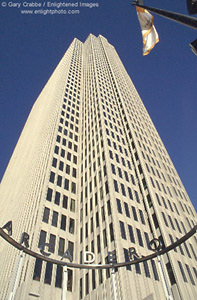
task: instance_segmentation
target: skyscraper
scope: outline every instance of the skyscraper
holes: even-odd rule
[[[45,242],[49,244],[48,250],[53,258],[60,260],[66,249],[71,253],[74,262],[83,263],[83,253],[88,250],[95,254],[95,264],[104,264],[108,263],[108,253],[115,250],[117,262],[129,261],[129,247],[134,247],[139,257],[146,256],[153,253],[149,245],[150,240],[158,237],[164,248],[185,234],[196,224],[196,213],[164,146],[134,86],[122,64],[113,46],[102,36],[97,37],[90,35],[84,44],[75,38],[39,96],[34,105],[20,137],[1,183],[0,192],[0,218],[2,226],[11,219],[13,223],[13,238],[19,242],[23,232],[27,232],[29,236],[30,249],[39,253],[39,247]],[[167,285],[163,283],[157,259],[119,269],[114,273],[117,299],[153,300],[160,299],[197,299],[196,281],[197,275],[196,261],[197,257],[195,249],[197,240],[194,235],[186,242],[162,257]],[[16,294],[16,300],[37,299],[48,300],[61,299],[62,285],[62,268],[25,255]],[[83,270],[68,268],[67,299],[113,299],[112,275],[110,270]],[[1,239],[0,246],[0,300],[7,299],[11,289],[19,251]],[[170,291],[165,290],[166,285]]]

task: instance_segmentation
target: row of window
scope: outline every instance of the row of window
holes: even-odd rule
[[[63,208],[67,209],[68,207],[68,196],[64,195],[63,196],[60,192],[56,191],[52,191],[54,190],[50,188],[48,188],[47,193],[46,200],[51,202],[53,200],[55,204],[59,206],[60,204]],[[74,208],[75,210],[75,200],[71,198],[70,201],[70,209],[72,212]],[[54,197],[54,199],[52,198]],[[54,196],[53,195],[54,193]]]
[[[125,158],[123,157],[121,157],[121,162],[120,161],[120,159],[117,153],[113,153],[110,149],[109,152],[110,159],[111,159],[113,160],[115,156],[115,158],[117,163],[121,163],[122,163],[121,169],[123,166],[126,167],[128,166],[129,169],[132,170],[131,164],[129,160],[127,160],[127,164],[126,166]]]
[[[132,191],[130,187],[127,187],[127,192],[125,186],[123,183],[120,183],[120,187],[121,193],[123,196],[127,197],[127,193],[128,193],[129,199],[133,200],[133,196]],[[114,180],[114,186],[115,192],[119,193],[119,185],[117,181],[118,180]],[[136,199],[136,200],[139,204],[140,202],[139,196],[137,191],[134,191]]]
[[[185,270],[186,268],[186,270],[188,275],[191,283],[193,284],[191,285],[196,285],[195,280],[194,282],[194,278],[190,269],[189,265],[185,264],[185,269],[180,261],[178,261],[178,263],[184,282],[188,282],[188,279],[185,272]],[[195,277],[197,278],[197,271],[193,266],[193,272]]]
[[[159,277],[155,261],[152,259],[149,261],[145,261],[141,264],[137,263],[134,265],[135,270],[137,274],[142,274],[141,267],[143,264],[145,276],[149,278],[151,278],[151,272],[150,274],[149,264],[151,263],[153,274],[155,280],[159,281]],[[126,262],[130,261],[129,256],[128,249],[123,248],[125,260]],[[131,266],[126,266],[126,270],[132,271],[131,270]]]
[[[63,146],[66,146],[67,145],[69,149],[73,150],[72,149],[76,152],[78,151],[78,146],[72,142],[67,139],[63,138],[62,139],[60,135],[57,135],[56,142],[58,143],[62,143]],[[57,148],[56,152],[59,152],[59,149]]]
[[[130,210],[129,207],[128,203],[124,202],[124,206],[125,214],[127,217],[131,218]],[[123,213],[121,200],[117,198],[116,199],[118,212],[121,214]],[[134,220],[137,221],[138,221],[138,217],[136,209],[134,206],[131,206],[132,214]],[[141,209],[138,209],[138,212],[140,217],[141,223],[145,225],[145,220],[143,212]]]
[[[59,214],[59,212],[53,210],[52,212],[51,210],[51,218],[50,215],[50,209],[46,207],[44,209],[43,218],[43,222],[48,223],[50,222],[52,226],[57,227],[58,227],[63,230],[66,231],[66,221],[67,217],[63,214]],[[74,235],[75,223],[74,219],[70,218],[69,219],[69,227],[68,232]],[[60,225],[59,223],[60,221]]]
[[[45,268],[44,283],[47,284],[51,285],[52,283],[52,275],[53,271],[56,272],[55,275],[55,281],[54,283],[56,288],[62,288],[62,279],[63,267],[58,265],[56,266],[51,263],[47,262],[48,263],[42,262],[44,261],[40,259],[36,259],[35,265],[34,269],[33,280],[38,281],[42,280],[41,279],[41,274],[42,268],[46,267]],[[73,292],[72,291],[73,287],[73,271],[69,269],[67,269],[67,273],[68,277],[67,282],[67,291]]]
[[[64,189],[69,191],[70,189],[70,192],[76,194],[76,183],[71,181],[68,180],[70,179],[65,178],[65,179],[60,175],[56,175],[52,170],[50,174],[49,182],[54,183],[56,183],[58,187],[63,187]],[[64,185],[63,182],[63,178],[64,180]]]
[[[58,238],[58,247],[56,250],[56,235],[52,234],[49,235],[48,252],[55,253],[56,253],[61,256],[64,254],[65,246],[65,241],[63,238],[59,237]],[[41,230],[39,239],[38,248],[44,247],[43,246],[46,242],[47,232],[43,230]],[[73,257],[74,249],[74,243],[70,241],[68,241],[67,249],[68,249],[72,257]]]
[[[77,164],[77,156],[69,152],[66,153],[66,150],[62,148],[61,150],[59,147],[60,146],[55,146],[55,148],[54,153],[58,155],[58,154],[63,158],[65,158],[69,161],[73,160],[72,161],[72,163]]]
[[[125,224],[121,221],[119,221],[121,237],[126,240],[127,240],[127,235],[125,227]],[[144,243],[142,235],[140,229],[136,228],[136,235],[138,240],[138,244],[142,247],[144,247]],[[135,237],[133,229],[134,228],[130,225],[128,225],[128,230],[129,238],[130,242],[135,243]],[[149,241],[150,243],[149,237],[147,232],[144,232],[144,237],[146,241],[147,248],[150,249],[150,248]]]
[[[193,257],[194,255],[195,260],[197,260],[197,256],[191,243],[187,243],[190,245],[191,252],[190,251],[188,247],[186,242],[182,243],[182,244],[178,246],[181,254],[184,255],[186,254],[184,254],[184,250],[183,250],[184,248],[186,252],[188,257],[191,258],[192,258],[191,253],[192,251]],[[173,243],[175,242],[171,234],[169,234],[169,236],[172,244]],[[177,252],[178,252],[177,248],[175,248],[174,251]],[[176,238],[177,240],[179,239],[177,238]]]
[[[71,167],[70,164],[67,164],[60,160],[58,162],[57,158],[54,157],[52,162],[52,166],[55,168],[58,167],[60,171],[62,171],[69,175],[73,175],[71,176],[75,178],[77,177],[77,169],[75,167]]]
[[[125,179],[128,182],[132,182],[133,185],[135,185],[135,183],[134,176],[132,174],[128,174],[128,172],[119,167],[117,167],[117,170],[114,164],[111,164],[112,173],[115,175],[117,174],[119,177],[123,179],[123,174]]]

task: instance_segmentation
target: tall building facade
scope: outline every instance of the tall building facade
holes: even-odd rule
[[[122,64],[113,46],[102,36],[97,37],[90,35],[84,43],[75,38],[37,99],[28,118],[1,183],[0,192],[0,213],[1,227],[11,219],[13,223],[13,238],[19,242],[23,231],[30,235],[30,249],[38,253],[41,244],[50,243],[48,250],[53,258],[60,260],[67,248],[76,263],[83,263],[83,251],[92,251],[95,255],[95,264],[108,264],[108,252],[115,250],[117,262],[129,261],[128,249],[133,246],[140,258],[153,253],[149,245],[150,239],[159,238],[165,248],[191,230],[196,225],[196,213],[167,152],[132,82]],[[117,269],[115,273],[116,299],[150,300],[167,299],[163,281],[157,259],[153,259],[146,262]],[[197,299],[196,237],[194,236],[183,244],[161,257],[171,296],[174,300]],[[16,300],[38,299],[47,300],[61,299],[62,287],[62,268],[54,264],[47,263],[29,256],[25,255],[16,294]],[[84,270],[68,268],[67,299],[104,300],[113,299],[112,275],[110,270]],[[0,300],[7,299],[12,288],[13,277],[16,272],[16,263],[20,252],[1,239],[0,244]]]

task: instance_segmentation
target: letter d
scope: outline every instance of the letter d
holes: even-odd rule
[[[94,253],[89,251],[85,251],[84,254],[84,263],[90,264],[94,262],[95,260],[95,254]],[[89,256],[93,257],[90,259]]]

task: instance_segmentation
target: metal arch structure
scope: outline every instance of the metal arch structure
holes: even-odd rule
[[[132,261],[118,263],[101,265],[103,264],[80,264],[68,262],[61,261],[53,259],[37,253],[23,246],[10,237],[1,227],[0,230],[0,236],[6,241],[17,249],[31,256],[53,264],[64,266],[66,266],[70,268],[81,269],[111,269],[129,266],[132,265],[146,261],[157,257],[166,253],[167,253],[186,241],[187,240],[197,232],[197,225],[196,225],[185,235],[174,243],[161,250],[154,253],[145,257],[140,258]]]

